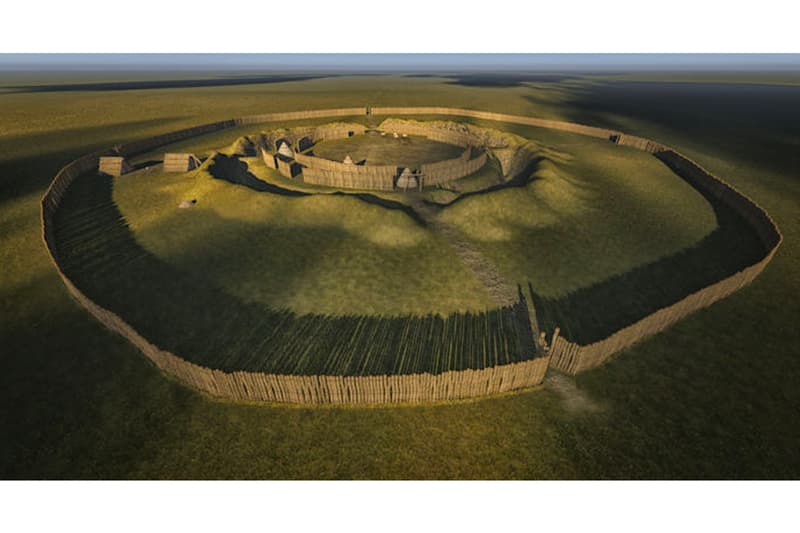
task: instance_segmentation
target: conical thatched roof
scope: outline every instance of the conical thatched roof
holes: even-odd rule
[[[413,176],[411,170],[408,168],[404,168],[397,180],[397,187],[404,190],[409,188],[413,188],[417,187],[417,180],[415,176]]]
[[[344,164],[354,164],[354,163],[350,155],[348,154],[347,154],[343,161]]]
[[[289,158],[294,158],[295,156],[294,152],[286,142],[282,142],[279,147],[278,152],[278,154]]]

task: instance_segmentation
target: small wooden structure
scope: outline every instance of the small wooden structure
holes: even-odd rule
[[[294,159],[289,158],[280,154],[274,157],[277,164],[277,169],[281,175],[288,178],[292,178],[296,176],[300,173],[300,165],[294,161]]]
[[[298,142],[297,147],[298,145],[298,150],[302,152],[312,147],[314,143],[313,140],[309,137],[308,136],[301,138]]]
[[[164,161],[163,168],[164,172],[186,172],[194,169],[200,166],[200,161],[194,154],[188,153],[166,153],[164,156]]]
[[[272,153],[266,149],[262,148],[261,151],[262,159],[267,167],[273,169],[277,169],[278,167],[275,154]]]
[[[278,155],[280,155],[293,160],[295,156],[294,152],[289,145],[285,142],[281,142],[278,151]]]
[[[132,167],[127,162],[124,157],[118,156],[104,156],[99,159],[98,172],[111,176],[120,176],[132,170]]]
[[[419,187],[421,191],[421,176],[419,176],[419,173],[412,172],[411,168],[404,168],[400,174],[397,180],[396,187],[403,190],[413,189]]]

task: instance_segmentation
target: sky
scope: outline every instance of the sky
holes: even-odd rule
[[[303,70],[386,71],[437,71],[448,70],[471,71],[560,71],[651,70],[800,71],[800,54],[0,54],[0,70],[205,70],[278,70],[282,71]]]

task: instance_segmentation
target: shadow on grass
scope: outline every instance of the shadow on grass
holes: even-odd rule
[[[560,73],[533,73],[487,72],[481,73],[435,74],[410,74],[405,77],[422,78],[445,78],[449,80],[444,83],[451,85],[458,85],[466,87],[493,88],[507,88],[523,86],[527,83],[559,83],[570,80],[579,79],[583,76]]]
[[[5,89],[10,93],[39,93],[89,91],[114,91],[154,89],[193,88],[278,83],[310,80],[314,79],[332,77],[333,73],[325,75],[277,75],[207,78],[201,79],[167,80],[144,80],[103,82],[55,84],[10,86]]]
[[[560,327],[563,336],[569,340],[584,345],[604,339],[619,330],[634,323],[659,309],[675,303],[688,295],[725,278],[760,260],[766,253],[764,246],[749,223],[733,210],[700,189],[696,189],[712,205],[719,226],[695,246],[598,283],[575,291],[562,298],[549,298],[540,296],[533,286],[529,285],[540,329],[550,335],[556,326]]]
[[[164,118],[122,122],[99,126],[59,128],[44,132],[3,136],[2,141],[3,147],[0,151],[0,204],[36,192],[44,192],[55,175],[63,165],[82,155],[123,141],[138,131],[175,122],[180,117],[164,117]],[[14,154],[31,154],[19,157]]]
[[[112,198],[112,179],[87,174],[77,179],[65,196],[55,222],[58,251],[64,271],[83,292],[100,305],[117,313],[150,341],[197,364],[226,371],[243,370],[273,373],[365,375],[398,374],[480,368],[532,358],[520,341],[531,332],[519,332],[520,321],[511,307],[476,313],[456,313],[444,318],[437,316],[349,316],[299,315],[286,310],[277,310],[235,298],[201,274],[182,272],[140,247]],[[305,230],[326,232],[319,240],[334,242],[340,230],[330,229]],[[307,264],[312,264],[315,254],[325,254],[325,249],[308,250]]]
[[[148,160],[142,161],[134,163],[130,163],[132,167],[132,171],[136,171],[146,169],[157,165],[163,163],[163,160],[150,159]]]
[[[426,222],[409,206],[399,202],[383,198],[367,193],[349,193],[341,191],[327,193],[312,193],[291,189],[287,189],[260,179],[251,173],[247,164],[235,156],[227,156],[223,154],[218,154],[208,169],[210,174],[217,179],[222,179],[238,185],[242,185],[259,192],[265,192],[293,197],[308,196],[319,194],[354,197],[366,203],[379,206],[384,208],[402,211],[420,225],[425,226]]]
[[[248,165],[235,156],[227,156],[223,154],[217,154],[208,168],[209,173],[215,178],[227,181],[231,183],[244,186],[256,191],[282,195],[292,197],[310,196],[307,192],[284,188],[259,179],[249,171]]]
[[[627,81],[623,82],[604,82],[570,89],[565,108],[570,110],[566,120],[602,127],[627,130],[632,122],[655,126],[691,143],[692,148],[704,152],[727,154],[726,158],[751,164],[796,181],[800,178],[800,108],[800,87],[794,86],[724,83],[640,82]],[[670,144],[670,139],[660,138],[655,140]],[[536,98],[528,97],[533,104]],[[641,131],[629,133],[646,134]]]
[[[425,200],[425,203],[444,209],[457,203],[464,199],[474,196],[484,195],[501,190],[524,187],[536,179],[536,173],[542,161],[546,158],[542,156],[537,156],[530,161],[518,174],[511,179],[505,182],[474,191],[463,193],[451,201],[446,203],[441,203]]]

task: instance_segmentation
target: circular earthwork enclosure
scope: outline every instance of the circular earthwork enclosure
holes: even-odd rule
[[[404,403],[477,397],[539,385],[549,367],[572,374],[597,366],[622,349],[733,292],[759,274],[780,245],[781,235],[769,216],[753,202],[676,151],[650,140],[578,124],[461,109],[369,107],[267,114],[205,125],[83,156],[60,171],[42,201],[43,238],[62,279],[77,301],[109,328],[126,337],[164,372],[199,390],[221,398],[300,403]]]

